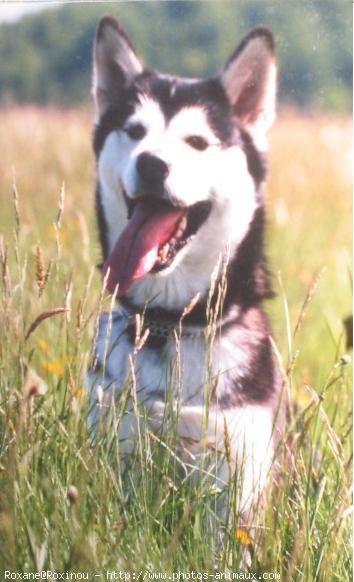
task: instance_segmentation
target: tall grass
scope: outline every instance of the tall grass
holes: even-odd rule
[[[101,279],[94,266],[100,259],[93,212],[94,162],[90,151],[90,113],[77,111],[65,112],[27,108],[3,110],[0,114],[0,142],[6,144],[0,156],[0,276],[0,571],[33,572],[43,570],[102,573],[108,568],[130,572],[210,572],[243,569],[245,548],[253,541],[245,530],[217,525],[217,516],[207,530],[219,494],[207,479],[189,480],[174,447],[168,426],[161,437],[145,432],[127,471],[122,471],[115,432],[108,431],[94,445],[89,438],[86,420],[88,405],[83,385],[85,369],[90,358],[98,312],[109,307],[110,299],[101,295]],[[273,322],[275,355],[294,403],[287,433],[292,445],[278,485],[269,487],[266,515],[251,570],[281,573],[281,580],[351,580],[350,510],[351,506],[351,375],[343,324],[351,305],[350,244],[350,123],[347,119],[302,116],[288,111],[279,120],[271,136],[271,169],[268,190],[268,253],[277,298],[266,306]],[[287,446],[283,443],[278,457],[282,460]]]

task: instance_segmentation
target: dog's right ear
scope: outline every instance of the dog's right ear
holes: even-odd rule
[[[115,18],[108,16],[104,16],[98,25],[94,47],[93,88],[92,90],[95,100],[98,117],[102,116],[109,107],[118,100],[121,92],[134,78],[137,75],[143,71],[143,65],[139,60],[131,43],[128,37],[123,29]]]

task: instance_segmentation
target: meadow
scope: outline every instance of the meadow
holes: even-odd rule
[[[167,433],[158,438],[145,434],[128,471],[121,471],[114,427],[93,444],[89,438],[86,419],[88,405],[84,388],[84,372],[92,354],[92,341],[99,312],[110,307],[110,299],[101,293],[101,277],[95,265],[101,260],[94,214],[94,161],[91,152],[91,112],[86,110],[61,110],[26,107],[0,110],[0,401],[0,571],[23,572],[85,572],[104,575],[107,569],[128,572],[220,572],[241,570],[244,550],[253,546],[252,533],[236,527],[217,525],[212,532],[204,528],[218,494],[205,479],[191,483],[173,449],[173,438]],[[293,404],[289,421],[292,471],[284,464],[279,487],[270,486],[263,532],[252,560],[252,572],[278,572],[282,581],[351,580],[351,442],[352,417],[351,362],[344,323],[351,311],[351,123],[347,117],[282,112],[271,134],[268,194],[268,226],[267,251],[276,297],[266,305],[273,324],[275,354]],[[218,543],[218,531],[223,530],[223,544]]]

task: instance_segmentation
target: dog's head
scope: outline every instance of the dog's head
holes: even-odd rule
[[[276,71],[272,34],[265,28],[256,28],[243,40],[224,68],[215,77],[205,80],[174,77],[145,69],[119,23],[111,17],[104,17],[99,24],[94,48],[94,92],[97,114],[94,144],[97,157],[99,188],[99,205],[105,228],[106,253],[104,270],[108,275],[108,287],[112,292],[118,284],[118,295],[126,295],[137,305],[146,304],[175,309],[184,308],[197,293],[206,294],[210,285],[210,279],[221,255],[226,252],[234,254],[245,237],[255,212],[261,201],[260,186],[264,178],[263,153],[266,148],[266,133],[273,121],[275,109]]]

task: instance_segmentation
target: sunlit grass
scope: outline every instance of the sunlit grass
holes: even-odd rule
[[[203,479],[198,485],[183,476],[183,468],[174,452],[171,434],[164,434],[161,441],[146,433],[128,472],[121,472],[115,435],[109,432],[93,446],[86,427],[87,404],[84,388],[84,373],[90,357],[98,311],[109,308],[109,297],[100,301],[101,280],[95,265],[100,259],[94,216],[94,162],[91,152],[90,116],[88,112],[26,109],[11,109],[0,113],[0,142],[6,145],[0,155],[0,318],[0,568],[28,572],[46,569],[103,573],[106,567],[128,571],[209,571],[239,568],[244,548],[253,543],[248,530],[228,528],[220,545],[218,527],[207,528],[218,493]],[[343,321],[351,311],[350,233],[351,198],[350,121],[342,118],[305,117],[289,112],[281,117],[271,135],[267,249],[277,298],[268,304],[279,361],[296,406],[289,422],[290,461],[282,473],[279,487],[270,488],[264,531],[252,567],[258,570],[280,572],[283,580],[351,580],[350,561],[351,453],[351,375]]]

